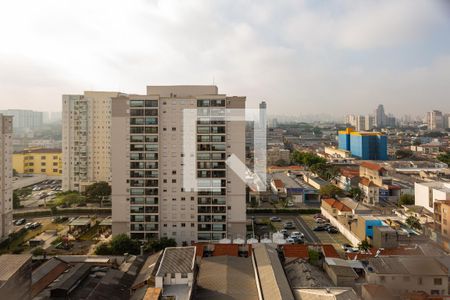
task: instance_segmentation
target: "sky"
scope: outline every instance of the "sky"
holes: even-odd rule
[[[232,0],[197,1],[191,0],[131,0],[127,1],[105,0],[39,0],[0,1],[0,109],[31,109],[45,111],[60,111],[62,94],[79,94],[86,90],[105,90],[144,94],[146,85],[181,84],[217,84],[220,93],[247,97],[248,107],[256,107],[260,101],[267,101],[269,114],[293,115],[310,114],[343,115],[349,113],[365,114],[373,112],[378,104],[384,104],[386,111],[400,116],[405,114],[420,115],[435,108],[450,113],[450,0],[258,0],[250,1]]]

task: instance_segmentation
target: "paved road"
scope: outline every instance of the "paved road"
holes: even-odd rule
[[[304,233],[305,237],[306,240],[311,243],[321,243],[320,239],[316,236],[314,232],[305,222],[301,217],[297,216],[293,217],[293,218],[296,225],[299,229],[300,231]]]
[[[310,243],[321,243],[319,238],[316,236],[314,232],[299,215],[294,213],[290,214],[286,213],[282,214],[262,213],[259,213],[255,214],[247,214],[248,218],[253,216],[258,217],[265,217],[278,216],[282,218],[285,216],[291,218],[294,222],[299,231],[301,231],[305,236],[305,240]]]

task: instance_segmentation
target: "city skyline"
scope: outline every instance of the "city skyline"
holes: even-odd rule
[[[321,113],[342,116],[347,113],[365,113],[367,108],[382,103],[395,115],[411,114],[416,115],[435,109],[446,111],[449,91],[450,42],[447,33],[450,29],[449,6],[443,1],[383,1],[377,2],[331,1],[325,5],[312,1],[273,3],[269,1],[231,5],[226,2],[182,1],[140,1],[127,6],[116,2],[76,3],[69,4],[47,1],[39,2],[40,14],[35,14],[36,4],[23,5],[20,1],[0,5],[6,16],[0,20],[0,32],[5,43],[1,50],[0,71],[2,94],[0,98],[0,109],[12,108],[51,111],[61,111],[60,95],[91,90],[143,93],[142,87],[151,84],[217,84],[223,90],[236,95],[247,95],[248,107],[256,107],[260,101],[266,101],[270,114],[293,114],[293,110],[303,114]],[[19,12],[22,17],[20,24],[9,18],[16,16]],[[109,13],[98,14],[107,6]],[[10,30],[10,24],[14,24],[14,31]]]

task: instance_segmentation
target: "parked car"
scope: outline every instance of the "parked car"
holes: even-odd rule
[[[32,228],[32,224],[34,223],[29,222],[25,224],[24,228],[27,230]]]
[[[26,220],[27,219],[22,218],[17,220],[13,223],[18,226],[21,225],[25,224]]]
[[[295,240],[292,238],[287,238],[286,241],[287,244],[295,244]]]
[[[320,218],[325,219],[325,217],[320,213],[318,213],[314,215],[313,218],[315,219]]]
[[[326,219],[320,218],[318,218],[314,221],[317,221],[315,222],[320,224],[323,223],[321,224],[326,223],[328,222]]]
[[[339,230],[335,227],[332,226],[327,229],[328,233],[334,234],[339,233]]]
[[[292,232],[290,236],[292,237],[303,238],[304,236],[304,234],[300,232],[296,231],[295,231],[293,232]]]
[[[296,237],[290,237],[290,239],[295,240],[293,241],[297,244],[303,244],[304,242],[304,240],[300,238]]]
[[[276,216],[272,216],[270,219],[271,222],[281,222],[282,221],[280,217]]]
[[[316,232],[321,231],[326,231],[327,229],[326,227],[322,225],[320,225],[316,226],[313,230],[314,231],[318,231]]]
[[[31,224],[31,228],[34,229],[35,229],[41,226],[42,224],[39,222],[35,222]]]
[[[294,229],[296,228],[293,223],[294,222],[289,221],[285,223],[284,224],[284,229]]]
[[[288,201],[287,203],[287,207],[293,207],[294,205],[295,204],[291,201]]]
[[[359,252],[359,248],[357,247],[353,247],[352,245],[345,243],[346,244],[342,244],[341,247],[346,253],[350,253]]]

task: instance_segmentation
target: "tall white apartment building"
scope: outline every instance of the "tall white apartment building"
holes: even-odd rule
[[[13,121],[13,117],[0,114],[0,241],[7,237],[13,231],[12,220],[13,207],[12,194],[12,143]]]
[[[444,128],[444,116],[441,111],[435,110],[432,111],[427,113],[427,121],[428,129],[431,130],[440,130]]]
[[[436,181],[434,182],[415,183],[415,205],[422,206],[431,212],[434,212],[434,205],[436,201],[445,200],[450,200],[450,183]]]
[[[117,96],[118,92],[99,92],[87,91],[82,95],[63,95],[63,109],[62,116],[63,120],[62,131],[63,173],[62,186],[64,190],[72,190],[83,191],[86,186],[95,182],[102,181],[111,182],[111,98]]]
[[[225,238],[245,238],[246,223],[245,184],[226,164],[227,158],[234,155],[245,163],[245,121],[229,121],[224,118],[236,108],[244,119],[245,97],[231,97],[218,93],[217,86],[147,86],[147,95],[133,95],[121,94],[112,99],[112,225],[113,234],[127,233],[133,238],[142,240],[163,237],[174,238],[179,244],[197,241],[215,241]],[[187,172],[197,179],[197,188],[185,188],[183,181]],[[198,118],[190,120],[184,118],[186,109],[197,112]],[[186,137],[193,142],[193,152],[185,153]],[[190,167],[185,166],[185,162],[190,162]]]

